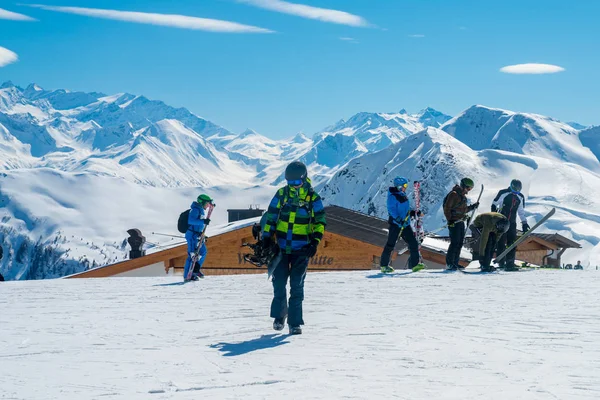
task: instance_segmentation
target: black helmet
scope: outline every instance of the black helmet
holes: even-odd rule
[[[520,180],[514,179],[511,181],[510,188],[511,190],[515,192],[520,192],[522,189],[522,183]]]
[[[460,183],[460,186],[463,188],[472,188],[474,187],[474,183],[472,179],[468,178],[463,178]]]
[[[305,181],[307,177],[307,168],[305,164],[299,161],[294,161],[288,165],[285,171],[285,179],[288,181],[293,181],[300,180]]]
[[[508,220],[509,219],[504,218],[499,220],[496,223],[496,229],[498,230],[499,234],[503,234],[507,232],[509,230],[510,224]]]

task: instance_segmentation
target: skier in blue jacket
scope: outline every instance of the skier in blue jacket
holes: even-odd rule
[[[399,236],[407,243],[410,254],[409,267],[411,269],[418,265],[420,259],[417,240],[410,224],[410,217],[415,215],[415,211],[411,210],[409,200],[406,194],[409,181],[402,177],[396,177],[393,182],[394,186],[390,187],[388,191],[387,206],[389,217],[388,221],[389,225],[388,239],[381,256],[380,263],[381,272],[386,273],[392,272],[395,270],[389,265],[392,251],[393,251]]]
[[[188,272],[191,267],[192,259],[197,248],[199,239],[206,225],[210,224],[210,220],[206,216],[206,210],[214,201],[206,194],[199,195],[197,200],[191,204],[188,220],[188,228],[185,235],[187,246],[188,257],[185,264],[184,271],[184,281],[187,281]],[[198,252],[198,259],[196,263],[190,280],[197,280],[205,276],[200,270],[206,257],[207,251],[205,243],[202,243]]]

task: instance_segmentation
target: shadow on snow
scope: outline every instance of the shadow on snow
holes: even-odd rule
[[[370,279],[389,278],[399,277],[412,274],[414,272],[411,270],[406,270],[402,272],[384,273],[376,273],[371,275],[367,275],[366,278]]]
[[[210,345],[211,348],[216,349],[224,353],[223,356],[228,357],[237,356],[249,353],[253,351],[277,347],[290,342],[285,340],[289,335],[270,334],[268,335],[263,335],[259,338],[258,338],[236,343],[221,342],[216,344]]]

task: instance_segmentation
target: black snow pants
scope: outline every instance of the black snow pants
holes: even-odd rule
[[[499,255],[506,250],[506,248],[516,241],[517,237],[517,226],[516,222],[511,222],[510,227],[507,233],[501,236],[498,241],[497,250],[497,255]],[[508,253],[506,257],[499,261],[499,265],[503,267],[506,266],[514,266],[515,262],[516,254],[516,247]]]
[[[409,268],[411,269],[419,263],[420,258],[418,248],[418,242],[410,225],[407,226],[403,229],[399,226],[395,224],[390,224],[389,227],[388,239],[381,256],[380,265],[383,266],[389,266],[390,262],[391,254],[393,252],[401,230],[402,230],[401,236],[407,245],[410,253]]]
[[[448,227],[450,239],[450,244],[447,252],[446,259],[446,265],[459,267],[460,256],[464,243],[466,229],[464,221],[459,221]]]

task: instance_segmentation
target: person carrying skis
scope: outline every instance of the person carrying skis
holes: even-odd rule
[[[408,247],[409,253],[409,261],[408,268],[423,267],[420,263],[419,248],[418,242],[410,225],[410,218],[417,215],[416,210],[411,210],[406,191],[409,183],[407,179],[403,177],[396,177],[393,182],[394,186],[388,188],[387,207],[389,216],[388,221],[389,226],[387,242],[383,250],[380,261],[380,268],[382,273],[390,273],[395,271],[390,265],[391,254],[394,249],[398,239],[400,236],[404,240]],[[424,215],[419,210],[419,216]]]
[[[491,272],[495,270],[491,263],[498,239],[508,231],[510,223],[504,215],[496,212],[487,212],[477,216],[469,228],[472,232],[474,241],[472,245],[473,261],[478,260],[480,264],[482,272]]]
[[[213,200],[206,194],[202,194],[191,204],[188,219],[188,228],[185,234],[188,256],[185,263],[184,272],[184,281],[188,281],[188,276],[189,270],[192,266],[192,261],[199,244],[198,255],[198,259],[193,267],[193,271],[190,280],[197,280],[205,275],[200,271],[205,260],[207,253],[207,249],[204,242],[200,244],[199,240],[204,229],[210,222],[206,215],[206,209],[213,204]]]
[[[468,218],[468,213],[478,208],[479,203],[468,205],[466,195],[474,188],[474,183],[472,179],[468,178],[463,178],[458,186],[456,184],[444,199],[443,204],[444,215],[448,223],[447,227],[449,231],[450,241],[446,257],[447,270],[455,270],[460,267],[459,263],[461,251],[464,244],[466,229],[465,222]]]
[[[517,239],[517,230],[516,219],[518,215],[522,223],[522,232],[527,232],[530,228],[528,224],[524,210],[525,204],[525,200],[524,196],[521,192],[522,188],[521,180],[513,179],[510,184],[509,188],[500,190],[492,203],[491,211],[500,213],[507,217],[510,223],[510,227],[507,233],[503,235],[498,241],[497,250],[497,254],[501,254],[505,249]],[[504,260],[500,260],[499,266],[507,271],[515,271],[519,269],[515,266],[516,251],[516,247],[505,256]]]
[[[286,186],[278,189],[268,208],[266,220],[262,236],[262,249],[270,249],[275,256],[268,267],[272,271],[272,280],[274,295],[271,305],[270,316],[274,319],[273,328],[278,331],[284,329],[286,317],[289,328],[289,333],[293,335],[302,333],[301,325],[304,325],[302,305],[304,297],[304,283],[310,258],[314,257],[324,234],[326,223],[326,218],[323,204],[320,196],[315,192],[308,177],[307,168],[302,162],[294,161],[288,165],[285,171]],[[289,277],[290,283],[289,307],[287,300],[287,283]]]

